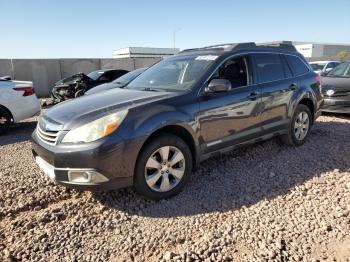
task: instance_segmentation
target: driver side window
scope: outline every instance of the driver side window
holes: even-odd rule
[[[248,85],[249,81],[248,62],[247,57],[243,56],[241,57],[237,57],[230,59],[223,64],[217,71],[214,75],[212,79],[225,79],[230,81],[232,89],[239,87],[246,86]]]

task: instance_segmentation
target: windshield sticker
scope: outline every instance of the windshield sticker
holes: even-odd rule
[[[200,56],[196,57],[195,61],[196,60],[200,60],[213,61],[217,59],[219,57],[217,56],[211,55],[207,55],[205,56]]]

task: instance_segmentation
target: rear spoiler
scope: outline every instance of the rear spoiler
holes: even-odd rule
[[[4,77],[0,77],[0,81],[10,81],[11,80],[11,76],[2,76]]]

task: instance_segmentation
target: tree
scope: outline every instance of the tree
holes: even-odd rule
[[[342,61],[343,61],[347,58],[348,54],[346,51],[340,51],[338,54],[338,58]]]

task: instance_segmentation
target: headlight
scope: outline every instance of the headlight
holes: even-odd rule
[[[114,132],[120,125],[126,116],[129,110],[124,110],[113,114],[105,116],[90,123],[84,125],[80,127],[74,129],[68,132],[63,138],[62,143],[77,143],[81,142],[86,143],[90,142],[95,141],[108,135]]]

